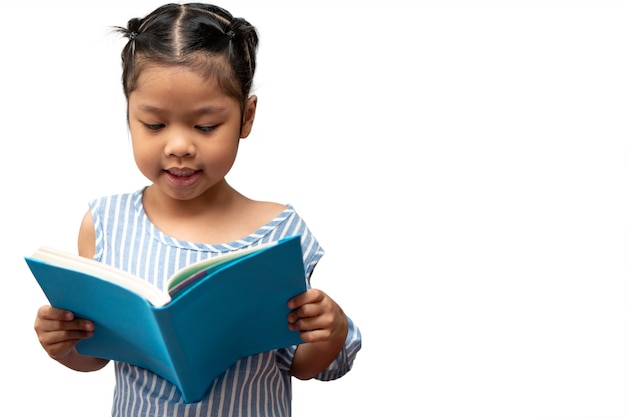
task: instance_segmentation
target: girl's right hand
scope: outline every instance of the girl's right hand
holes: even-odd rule
[[[92,337],[94,329],[94,323],[88,320],[76,318],[71,311],[59,309],[47,305],[39,308],[34,325],[40,343],[51,358],[62,362],[66,358],[75,352],[75,346],[81,339]]]

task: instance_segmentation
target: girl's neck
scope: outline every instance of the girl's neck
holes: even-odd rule
[[[191,200],[177,200],[163,193],[153,185],[146,188],[143,193],[143,208],[150,221],[161,231],[177,239],[196,242],[217,243],[223,238],[222,233],[216,233],[228,220],[232,213],[237,211],[248,199],[240,194],[224,181],[216,186],[210,192]]]
[[[147,186],[143,193],[143,200],[144,208],[148,214],[180,217],[189,216],[200,215],[214,211],[222,212],[239,200],[245,198],[224,180],[218,184],[214,185],[211,189],[200,196],[189,200],[181,200],[173,198],[164,193],[153,185]]]
[[[243,238],[256,231],[276,216],[286,207],[282,204],[252,200],[242,195],[225,182],[216,185],[211,193],[193,200],[179,201],[160,193],[156,187],[148,187],[144,192],[143,205],[147,216],[157,229],[174,238],[190,242],[211,244],[228,243]]]

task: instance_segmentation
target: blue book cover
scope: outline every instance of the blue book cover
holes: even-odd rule
[[[187,403],[200,400],[215,378],[241,358],[262,352],[302,343],[297,331],[289,331],[287,321],[287,300],[307,289],[299,236],[293,236],[268,245],[261,246],[221,260],[217,258],[185,269],[186,278],[179,276],[172,279],[173,293],[162,292],[141,279],[92,260],[55,251],[56,256],[34,254],[24,258],[51,305],[72,311],[76,316],[93,320],[96,324],[94,337],[80,341],[75,348],[82,354],[130,363],[150,370],[176,385]],[[54,259],[68,259],[60,263]]]

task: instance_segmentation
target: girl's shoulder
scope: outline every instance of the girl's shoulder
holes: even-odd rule
[[[288,205],[275,202],[265,201],[251,201],[250,213],[256,217],[264,224],[277,217],[287,209]]]

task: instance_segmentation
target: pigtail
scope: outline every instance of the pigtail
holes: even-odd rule
[[[128,39],[128,41],[122,50],[121,56],[122,62],[122,81],[123,89],[126,95],[128,94],[128,89],[130,81],[129,78],[129,74],[134,74],[135,59],[137,38],[139,35],[139,31],[142,21],[140,18],[133,18],[128,21],[127,27],[115,26],[117,27],[113,27],[113,32],[114,31]]]
[[[123,27],[119,26],[114,27],[113,30],[129,40],[125,48],[131,49],[135,46],[133,44],[139,34],[139,29],[141,25],[141,19],[134,18],[128,21],[127,27]]]
[[[229,39],[228,52],[228,57],[231,62],[240,62],[242,59],[247,65],[245,72],[240,68],[236,69],[237,74],[242,82],[242,88],[244,95],[247,95],[251,89],[253,77],[256,69],[256,52],[258,45],[258,35],[255,27],[244,19],[240,18],[232,18],[225,32],[225,36]]]

